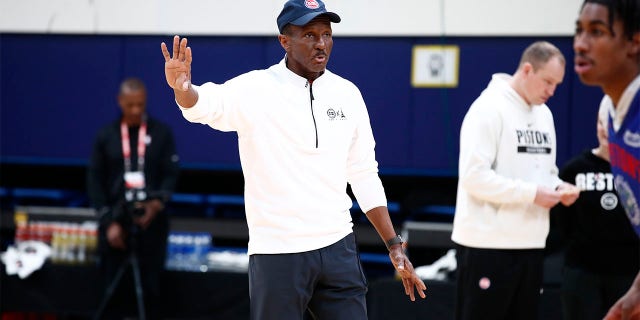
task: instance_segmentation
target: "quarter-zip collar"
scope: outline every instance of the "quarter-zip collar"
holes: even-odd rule
[[[309,92],[309,100],[308,100],[310,111],[310,120],[313,125],[313,128],[315,132],[315,136],[314,147],[317,149],[319,146],[319,138],[318,127],[315,116],[314,111],[314,99],[313,86],[316,85],[322,84],[324,77],[322,76],[330,72],[326,70],[317,78],[313,81],[309,81],[305,78],[295,73],[286,67],[286,61],[287,58],[285,53],[285,56],[280,62],[277,66],[278,72],[282,74],[284,80],[294,85],[294,87],[298,87],[303,88]]]

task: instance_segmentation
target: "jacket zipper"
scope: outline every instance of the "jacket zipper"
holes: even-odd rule
[[[315,147],[318,148],[318,133],[317,126],[314,114],[313,105],[314,98],[312,88],[312,83],[309,83],[308,80],[305,86],[305,87],[309,86],[310,97],[310,101],[311,113],[313,121],[315,132]]]

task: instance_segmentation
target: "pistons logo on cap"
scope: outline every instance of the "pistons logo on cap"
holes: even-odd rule
[[[319,3],[315,0],[305,0],[304,3],[305,7],[309,8],[310,9],[318,9],[319,7]]]

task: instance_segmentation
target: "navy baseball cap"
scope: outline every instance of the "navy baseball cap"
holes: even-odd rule
[[[327,12],[324,3],[320,0],[288,0],[284,5],[284,7],[277,19],[278,28],[281,34],[282,34],[284,27],[288,24],[292,24],[298,26],[303,26],[310,22],[311,20],[320,15],[324,15],[328,16],[331,22],[338,23],[342,20],[336,13],[331,12]]]

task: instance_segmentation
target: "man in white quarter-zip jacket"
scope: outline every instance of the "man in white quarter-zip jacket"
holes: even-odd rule
[[[524,51],[518,68],[514,75],[494,74],[488,86],[470,107],[463,121],[460,134],[459,179],[452,238],[457,245],[458,288],[456,303],[456,319],[517,319],[521,320],[536,319],[542,276],[543,250],[549,228],[549,209],[560,202],[570,206],[580,194],[576,187],[560,180],[555,162],[556,154],[556,138],[552,114],[545,103],[554,93],[555,89],[563,80],[565,65],[564,55],[549,42],[535,42]]]
[[[249,283],[252,319],[303,319],[306,311],[318,319],[366,319],[366,281],[358,256],[349,209],[353,204],[345,189],[349,183],[362,209],[388,247],[391,261],[401,277],[407,295],[415,301],[414,288],[423,299],[426,286],[417,276],[403,249],[403,241],[395,232],[388,213],[385,192],[378,175],[374,149],[375,144],[365,104],[357,86],[325,69],[333,46],[331,23],[341,22],[339,15],[327,11],[321,0],[289,0],[276,20],[280,33],[278,39],[286,53],[283,60],[267,69],[248,72],[222,84],[206,83],[201,86],[191,84],[192,53],[185,38],[174,37],[172,57],[166,45],[162,43],[167,82],[174,90],[176,100],[187,120],[208,125],[217,130],[237,132],[241,163],[245,180],[245,202],[249,236]]]

